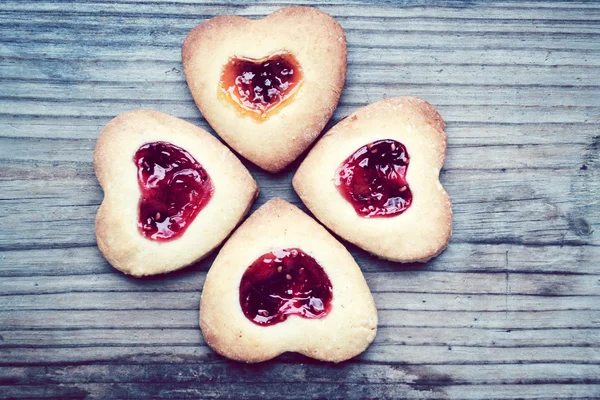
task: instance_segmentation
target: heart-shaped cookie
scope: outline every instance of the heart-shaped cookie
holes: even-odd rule
[[[258,193],[258,187],[250,174],[230,150],[206,131],[180,119],[154,111],[132,111],[114,118],[103,130],[97,142],[94,157],[95,172],[105,195],[96,219],[96,235],[99,249],[112,266],[128,275],[143,276],[169,272],[184,267],[201,259],[225,239],[248,211]]]
[[[318,223],[293,205],[276,198],[265,204],[245,221],[225,244],[208,272],[202,293],[200,309],[200,324],[206,343],[217,352],[229,358],[249,362],[265,361],[287,351],[296,352],[321,360],[339,362],[353,357],[364,351],[376,336],[377,313],[372,296],[360,269],[348,251]]]
[[[241,155],[267,171],[274,172],[280,171],[300,155],[317,137],[335,110],[345,81],[347,53],[345,35],[339,24],[330,16],[313,8],[293,6],[281,9],[260,20],[252,20],[235,16],[219,16],[202,23],[190,32],[183,45],[182,58],[186,79],[195,102],[206,119],[219,135]]]
[[[343,238],[380,257],[401,262],[424,262],[439,254],[447,247],[452,232],[452,212],[450,198],[439,182],[439,174],[445,159],[447,139],[442,118],[428,102],[414,97],[404,97],[384,100],[359,109],[335,125],[314,147],[300,166],[293,179],[293,186],[305,204],[320,221]]]

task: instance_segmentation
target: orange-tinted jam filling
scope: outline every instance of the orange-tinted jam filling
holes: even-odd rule
[[[149,239],[163,241],[173,239],[182,234],[193,221],[197,215],[207,204],[211,198],[214,191],[214,186],[207,172],[186,150],[166,142],[153,142],[141,146],[136,153],[133,160],[137,167],[138,173],[138,182],[141,192],[139,206],[138,229],[143,236]]]
[[[406,175],[409,163],[409,156],[405,146],[398,141],[387,139],[374,142],[359,148],[339,166],[335,174],[335,183],[340,193],[354,208],[357,214],[363,217],[391,217],[401,214],[411,206],[413,196],[406,179]]]
[[[302,70],[298,62],[293,55],[287,52],[279,52],[261,59],[257,59],[242,57],[232,57],[224,67],[221,75],[220,86],[221,96],[234,104],[242,115],[248,115],[259,121],[263,121],[275,110],[291,99],[301,84],[303,77]]]
[[[331,302],[333,294],[331,282],[323,269],[314,258],[297,248],[287,248],[274,250],[261,256],[250,265],[245,272],[240,282],[239,297],[241,307],[246,317],[256,324],[265,326],[273,325],[286,320],[289,315],[297,315],[308,319],[321,318],[327,315],[331,308]]]

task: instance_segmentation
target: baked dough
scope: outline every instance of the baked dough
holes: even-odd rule
[[[447,137],[444,131],[444,122],[432,105],[417,97],[403,97],[383,100],[359,109],[335,125],[314,147],[300,166],[293,179],[293,186],[304,203],[319,220],[338,235],[377,256],[399,262],[425,262],[442,252],[448,245],[452,228],[452,214],[450,198],[439,182],[439,172],[443,165],[446,153]],[[342,197],[334,182],[334,175],[338,167],[361,146],[383,139],[394,139],[404,144],[410,157],[406,178],[413,195],[412,205],[401,214],[390,218],[366,218],[359,216],[351,204]]]
[[[360,269],[348,251],[324,228],[296,207],[283,200],[276,198],[266,203],[244,222],[223,247],[208,273],[201,298],[200,315],[200,324],[206,343],[217,352],[231,359],[249,362],[265,361],[287,351],[298,352],[313,358],[326,361],[340,362],[356,356],[365,350],[375,337],[377,326],[377,313],[372,296]],[[239,297],[240,281],[245,271],[258,257],[277,248],[299,248],[317,260],[329,277],[333,292],[331,311],[322,319],[307,319],[294,315],[276,325],[260,326],[247,319],[242,310]]]
[[[185,39],[182,50],[182,58],[185,75],[192,95],[198,107],[211,126],[238,153],[260,167],[270,172],[280,171],[300,155],[318,136],[332,115],[336,107],[345,81],[347,54],[345,34],[339,24],[330,15],[309,7],[292,6],[281,9],[260,20],[255,21],[236,16],[217,16],[194,28]],[[303,82],[291,100],[281,105],[261,123],[249,116],[242,116],[236,107],[219,97],[221,72],[231,56],[258,59],[283,51],[291,53],[299,63],[303,71]]]
[[[199,260],[216,247],[227,237],[245,215],[258,194],[258,186],[246,169],[230,150],[206,131],[180,119],[155,111],[132,111],[120,115],[109,122],[100,135],[95,148],[94,163],[96,175],[105,195],[96,218],[96,234],[99,249],[112,266],[123,272],[137,277],[164,273],[182,268]],[[209,202],[198,214],[182,235],[169,241],[160,242],[143,237],[138,230],[138,207],[141,193],[137,178],[137,167],[133,160],[136,151],[144,144],[158,141],[168,142],[187,150],[208,173],[214,185],[214,192]]]

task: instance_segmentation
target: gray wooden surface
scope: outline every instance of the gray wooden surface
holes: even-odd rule
[[[163,277],[135,280],[115,271],[99,256],[92,227],[102,194],[93,174],[92,153],[99,130],[116,114],[138,108],[161,110],[209,129],[190,97],[182,72],[179,47],[190,28],[219,13],[259,18],[282,6],[285,0],[262,3],[221,3],[198,0],[60,0],[30,1],[4,0],[0,4],[0,398],[263,398],[600,398],[600,2],[548,2],[412,1],[371,3],[331,0],[318,6],[336,17],[346,31],[349,47],[348,79],[334,123],[359,106],[390,96],[419,95],[434,104],[448,122],[449,150],[441,178],[454,203],[454,232],[449,249],[429,264],[402,266],[376,259],[348,245],[364,271],[380,311],[379,333],[370,349],[353,361],[331,366],[290,353],[260,365],[245,365],[220,358],[205,346],[197,325],[200,289],[214,255],[198,265]],[[254,209],[276,195],[300,204],[289,183],[296,165],[275,177],[248,166],[263,189]]]

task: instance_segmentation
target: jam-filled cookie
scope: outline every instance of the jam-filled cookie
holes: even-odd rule
[[[99,249],[112,266],[126,274],[142,276],[169,272],[186,266],[202,258],[225,239],[248,211],[258,193],[257,184],[246,169],[230,150],[207,132],[183,120],[155,111],[131,111],[114,118],[103,130],[97,142],[94,157],[95,172],[105,196],[97,215],[96,234]]]
[[[341,237],[382,258],[402,262],[424,262],[441,253],[448,245],[452,228],[452,214],[450,198],[439,182],[439,174],[445,159],[447,139],[442,118],[429,102],[413,97],[404,97],[384,100],[359,109],[338,123],[317,143],[300,166],[293,180],[293,186],[305,204],[318,219]]]
[[[207,121],[226,142],[241,155],[267,171],[277,172],[297,158],[317,137],[333,113],[338,102],[345,80],[347,53],[345,35],[339,24],[329,15],[313,8],[293,6],[281,9],[260,20],[251,20],[236,16],[217,16],[192,29],[183,44],[182,57],[185,75],[194,100]]]
[[[340,362],[358,355],[368,347],[376,335],[377,313],[372,296],[360,269],[348,251],[324,228],[300,210],[286,201],[276,198],[268,202],[247,219],[224,245],[207,275],[202,294],[200,309],[200,324],[205,340],[212,349],[229,358],[249,362],[265,361],[285,352],[297,352],[319,360]]]

